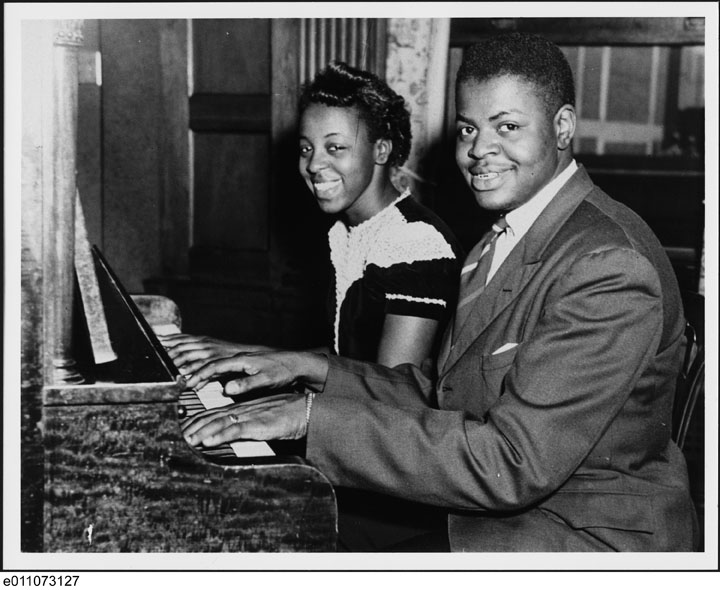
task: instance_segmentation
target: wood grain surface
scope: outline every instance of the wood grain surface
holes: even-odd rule
[[[305,464],[275,464],[248,466],[215,465],[189,447],[179,433],[176,403],[120,404],[45,407],[45,453],[44,552],[218,552],[223,551],[302,552],[335,550],[336,518],[335,497],[331,486],[319,472]]]

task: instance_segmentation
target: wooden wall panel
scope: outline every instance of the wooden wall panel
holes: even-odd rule
[[[195,150],[195,216],[194,245],[203,248],[215,248],[231,250],[266,250],[268,243],[269,136],[265,135],[251,134],[238,135],[234,134],[199,133],[194,136]]]
[[[263,95],[194,94],[190,99],[190,126],[193,131],[204,132],[232,132],[265,133],[269,132],[271,125],[271,112],[269,96]]]
[[[189,106],[189,125],[193,135],[193,236],[190,257],[190,272],[192,276],[215,275],[219,280],[268,276],[270,187],[271,64],[270,19],[203,19],[192,21],[192,76]]]
[[[452,18],[451,38],[454,45],[468,45],[476,42],[480,37],[500,32],[520,31],[541,34],[555,43],[589,45],[611,45],[704,44],[705,19],[701,17],[680,18],[676,17],[629,18],[621,17],[597,18],[576,17],[574,18]]]
[[[266,19],[195,19],[193,23],[194,84],[193,93],[236,94],[270,94],[270,21]]]
[[[186,20],[168,20],[159,22],[160,78],[162,112],[158,133],[161,195],[160,210],[160,240],[162,273],[186,273],[188,268],[188,252],[190,244],[190,176],[188,119],[189,121],[187,56],[188,48],[188,26]]]
[[[160,267],[160,208],[159,197],[161,190],[159,171],[160,162],[158,141],[159,123],[162,119],[161,101],[158,20],[118,20],[101,21],[101,37],[104,69],[103,84],[103,104],[104,242],[103,252],[129,292],[142,292],[142,278],[156,274]]]

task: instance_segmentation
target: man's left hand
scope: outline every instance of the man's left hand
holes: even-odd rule
[[[182,428],[187,442],[193,446],[215,447],[223,443],[245,440],[299,439],[305,436],[307,429],[306,422],[305,399],[303,395],[292,393],[262,398],[235,404],[218,409],[204,412],[192,417]]]

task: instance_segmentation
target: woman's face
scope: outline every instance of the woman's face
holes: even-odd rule
[[[343,214],[353,222],[362,221],[367,202],[371,199],[369,188],[376,173],[376,145],[369,140],[366,127],[355,107],[332,107],[320,104],[311,104],[303,113],[300,124],[299,143],[300,150],[299,170],[316,199],[322,211],[329,214]]]

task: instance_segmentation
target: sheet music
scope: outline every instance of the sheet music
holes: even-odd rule
[[[182,393],[179,400],[187,412],[188,418],[202,411],[226,406],[234,403],[233,399],[224,395],[224,390],[221,382],[213,381],[198,390],[192,390]],[[229,444],[236,456],[244,458],[252,457],[275,456],[274,452],[266,442],[260,441],[238,441]],[[153,331],[159,335],[167,335],[180,333],[178,327],[173,324],[153,325]]]
[[[88,323],[88,330],[94,359],[96,364],[103,364],[119,359],[113,348],[109,333],[108,326],[90,245],[88,240],[85,221],[79,191],[77,191],[75,201],[75,228],[74,265],[85,316]]]

